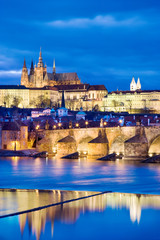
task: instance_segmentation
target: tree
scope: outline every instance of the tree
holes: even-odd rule
[[[22,97],[16,96],[13,98],[12,105],[12,107],[15,107],[13,106],[18,107],[22,100]]]
[[[42,95],[41,95],[39,96],[38,97],[38,98],[36,102],[38,103],[36,104],[38,108],[39,107],[43,107],[41,108],[50,107],[53,105],[51,99],[48,98]]]
[[[99,111],[99,107],[97,103],[93,108],[92,111],[96,111],[95,112]]]
[[[10,104],[11,96],[8,94],[4,96],[4,103],[5,107],[10,107]]]

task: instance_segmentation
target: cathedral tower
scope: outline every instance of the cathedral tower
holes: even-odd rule
[[[137,89],[137,85],[133,76],[130,86],[130,91],[136,91]]]
[[[138,77],[136,88],[137,86],[137,90],[141,90],[141,86],[140,79]]]
[[[28,69],[27,71],[26,62],[24,58],[24,63],[21,76],[21,85],[23,85],[27,87],[29,86]]]

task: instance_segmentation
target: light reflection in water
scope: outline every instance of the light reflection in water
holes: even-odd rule
[[[24,211],[48,205],[66,201],[69,200],[76,199],[96,194],[98,194],[94,192],[84,191],[70,191],[50,190],[40,190],[36,189],[34,190],[30,190],[12,189],[14,190],[1,189],[0,192],[0,216],[2,216],[10,214]]]
[[[104,191],[108,190],[122,192],[143,193],[160,194],[160,171],[158,165],[151,165],[136,163],[125,162],[120,160],[115,162],[104,162],[91,159],[70,160],[64,159],[49,158],[48,160],[39,158],[35,159],[24,157],[26,158],[17,158],[0,158],[0,165],[1,172],[0,179],[0,188],[20,188],[24,189],[28,188],[33,189],[58,189],[73,190]]]
[[[41,233],[45,228],[46,222],[50,222],[52,235],[53,235],[53,231],[54,221],[57,220],[63,223],[68,224],[72,224],[76,222],[80,216],[81,213],[85,214],[85,212],[103,212],[107,208],[118,209],[122,209],[124,208],[129,210],[130,214],[130,220],[133,222],[137,221],[137,223],[140,223],[141,213],[142,209],[151,208],[160,209],[160,196],[148,195],[131,194],[117,193],[109,193],[73,202],[62,205],[60,205],[44,209],[36,212],[32,212],[27,214],[19,215],[19,223],[22,234],[28,221],[28,226],[31,226],[32,233],[36,235],[36,239],[39,240]]]
[[[100,195],[94,197],[88,198],[51,207],[40,210],[19,215],[19,222],[20,230],[22,234],[27,227],[31,230],[33,235],[35,235],[37,240],[40,240],[41,233],[45,231],[46,224],[49,224],[51,227],[50,231],[53,235],[54,224],[55,220],[65,224],[74,224],[79,218],[81,214],[85,214],[87,212],[99,212],[103,212],[108,209],[116,210],[121,209],[125,209],[129,211],[130,217],[130,221],[140,223],[142,211],[144,209],[152,208],[153,209],[160,209],[160,196],[156,195],[126,194],[128,193],[108,193]],[[59,202],[63,200],[69,199],[88,195],[88,192],[79,192],[75,191],[71,192],[66,192],[54,190],[49,192],[45,191],[44,194],[40,190],[32,191],[22,191],[20,190],[13,193],[9,197],[15,196],[17,203],[18,209],[22,209],[25,205],[28,210],[36,206],[41,206],[45,203],[51,198],[53,201],[53,195],[55,202]],[[2,193],[1,195],[1,199],[0,206],[2,206],[1,204],[4,200],[4,196],[6,200],[8,196],[4,195],[2,201]],[[11,207],[6,201],[6,206]]]

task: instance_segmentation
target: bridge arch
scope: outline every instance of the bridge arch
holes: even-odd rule
[[[77,150],[80,152],[88,152],[88,142],[89,142],[94,139],[92,137],[88,135],[89,136],[86,136],[80,139],[77,145],[78,145]]]
[[[109,151],[109,153],[114,153],[112,152],[120,153],[124,154],[124,143],[128,138],[124,135],[119,135],[112,141]]]
[[[149,154],[160,154],[160,133],[151,143],[149,147]]]

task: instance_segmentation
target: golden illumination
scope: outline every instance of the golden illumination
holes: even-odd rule
[[[79,127],[79,123],[76,123],[76,127]]]
[[[37,125],[36,128],[37,131],[40,127],[40,125]]]
[[[60,123],[58,123],[58,125],[60,128],[62,124]]]
[[[57,128],[55,124],[53,127],[55,130]]]
[[[104,122],[104,126],[108,125],[107,124],[107,122]]]

